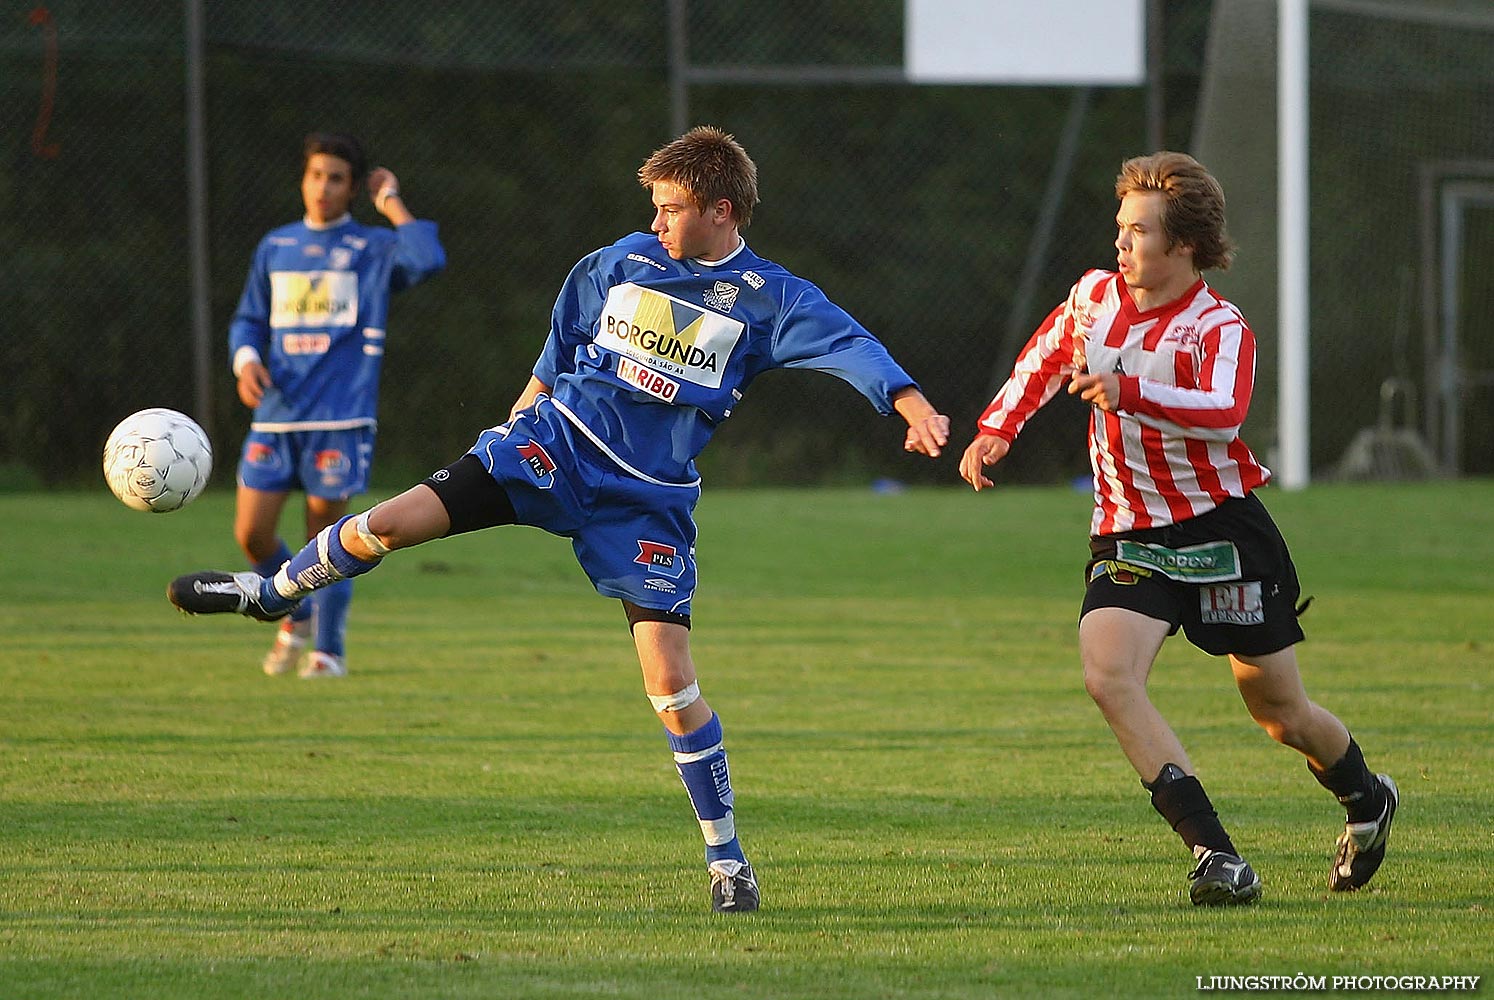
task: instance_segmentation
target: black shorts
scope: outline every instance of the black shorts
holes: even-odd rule
[[[1286,543],[1261,501],[1252,493],[1243,498],[1231,498],[1203,515],[1165,527],[1090,537],[1091,558],[1086,567],[1087,587],[1080,617],[1096,608],[1121,607],[1170,624],[1173,635],[1181,625],[1190,643],[1210,654],[1258,656],[1279,651],[1305,639],[1298,621],[1299,582]]]

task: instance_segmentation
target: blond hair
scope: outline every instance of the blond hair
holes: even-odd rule
[[[1194,158],[1184,153],[1162,151],[1149,155],[1132,158],[1124,162],[1115,184],[1116,198],[1123,199],[1127,193],[1157,191],[1165,196],[1160,218],[1170,248],[1180,245],[1192,247],[1194,265],[1199,271],[1229,268],[1236,248],[1225,231],[1225,193],[1216,178]]]

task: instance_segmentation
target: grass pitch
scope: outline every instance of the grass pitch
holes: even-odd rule
[[[1213,976],[1485,975],[1490,972],[1494,696],[1487,661],[1494,644],[1494,482],[1330,488],[1264,495],[1292,545],[1312,607],[1301,657],[1309,693],[1348,722],[1374,767],[1397,777],[1404,799],[1387,865],[1368,890],[1344,897],[1326,891],[1327,862],[1342,815],[1293,753],[1275,745],[1248,720],[1224,665],[1172,640],[1155,670],[1152,694],[1179,730],[1235,839],[1266,881],[1257,907],[1198,911],[1185,898],[1188,856],[1156,815],[1082,687],[1074,637],[1089,501],[1069,490],[710,492],[703,499],[694,646],[704,691],[724,720],[743,838],[763,881],[764,910],[747,918],[709,914],[698,831],[641,687],[620,607],[593,594],[563,542],[529,529],[499,529],[402,552],[357,585],[347,680],[308,683],[258,672],[272,629],[240,619],[183,619],[163,599],[166,580],[190,569],[238,566],[226,493],[159,518],[127,511],[106,495],[0,495],[0,998],[338,997],[945,998],[1192,995]]]

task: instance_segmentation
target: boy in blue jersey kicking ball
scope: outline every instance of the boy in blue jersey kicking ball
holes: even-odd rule
[[[259,575],[272,576],[292,555],[276,529],[290,489],[304,489],[306,538],[310,539],[348,513],[349,499],[367,489],[376,428],[376,406],[390,294],[421,282],[444,267],[445,257],[434,223],[416,219],[403,204],[396,176],[384,167],[368,172],[362,145],[351,136],[315,132],[305,139],[301,190],[306,212],[303,221],[272,230],[258,245],[230,331],[230,353],[240,401],[255,411],[238,467],[234,536]],[[262,666],[267,675],[285,674],[298,667],[302,679],[345,675],[345,632],[352,592],[351,580],[342,580],[299,605],[284,621]],[[351,218],[350,208],[366,177],[372,203],[396,228],[365,226]]]
[[[392,500],[330,526],[277,571],[237,574],[209,570],[176,578],[167,589],[172,603],[189,614],[234,612],[269,622],[287,616],[312,592],[369,571],[388,553],[434,539],[503,524],[530,524],[571,539],[576,557],[599,593],[620,599],[631,629],[647,695],[663,726],[705,840],[712,906],[719,913],[757,910],[759,886],[737,835],[721,721],[700,693],[689,644],[690,604],[696,584],[694,508],[701,492],[694,459],[758,374],[775,368],[810,368],[833,373],[856,387],[884,414],[896,411],[907,423],[904,449],[935,457],[948,441],[949,419],[936,410],[878,340],[810,283],[752,252],[740,237],[758,200],[755,164],[731,135],[699,126],[651,154],[637,174],[655,205],[651,233],[635,233],[582,259],[570,272],[554,307],[549,338],[506,422],[482,432],[468,454]]]

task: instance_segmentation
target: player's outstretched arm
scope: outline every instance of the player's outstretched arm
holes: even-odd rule
[[[905,450],[920,453],[930,457],[938,457],[949,438],[950,422],[948,417],[938,412],[919,390],[910,386],[895,394],[892,400],[894,407],[909,425],[905,440]]]
[[[376,209],[392,223],[397,226],[413,221],[415,217],[405,205],[400,195],[398,179],[391,171],[383,167],[376,167],[368,173],[367,182],[369,196]]]
[[[963,479],[971,484],[975,491],[996,485],[985,474],[986,467],[994,465],[1007,455],[1011,443],[1004,438],[994,434],[977,434],[962,456],[960,464],[960,474]]]

